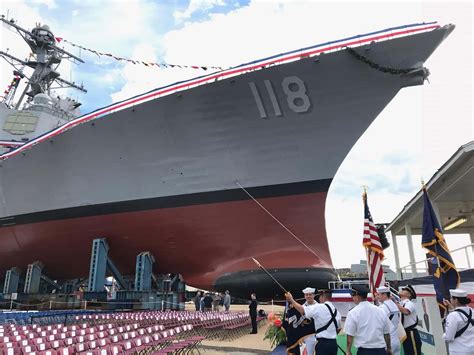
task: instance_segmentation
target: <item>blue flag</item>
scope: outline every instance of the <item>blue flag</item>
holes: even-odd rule
[[[314,336],[315,332],[315,328],[314,319],[310,318],[306,318],[305,316],[300,314],[291,304],[288,304],[288,307],[285,313],[285,319],[282,326],[285,330],[287,339],[287,353],[290,354],[300,355],[300,342],[305,338],[310,336]]]
[[[443,232],[439,224],[427,192],[423,187],[424,203],[423,223],[422,236],[422,246],[427,249],[427,252],[430,257],[428,260],[430,274],[432,274],[437,301],[440,307],[441,316],[444,317],[447,308],[443,305],[443,299],[449,299],[450,295],[449,290],[458,288],[460,278],[443,235]]]

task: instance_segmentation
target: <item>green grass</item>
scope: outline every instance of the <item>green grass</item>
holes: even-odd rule
[[[345,351],[347,343],[347,339],[346,335],[338,335],[337,338],[337,342],[340,347],[341,348]],[[352,354],[356,354],[357,352],[357,350],[353,345],[351,349],[352,350]],[[340,348],[338,354],[342,352],[341,351]]]
[[[345,351],[347,342],[347,338],[346,335],[338,335],[337,338],[337,342],[340,347]],[[353,355],[357,354],[357,350],[353,345],[352,347],[352,353]],[[403,346],[401,348],[400,355],[404,355]],[[338,355],[341,353],[341,350],[339,350]]]

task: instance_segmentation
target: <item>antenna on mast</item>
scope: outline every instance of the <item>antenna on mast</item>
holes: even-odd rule
[[[20,65],[24,67],[29,67],[33,69],[32,75],[28,78],[23,72],[23,70],[17,70],[23,77],[27,77],[28,83],[19,100],[16,105],[15,110],[19,108],[25,96],[28,97],[27,102],[31,101],[36,95],[41,94],[49,95],[53,84],[57,84],[57,88],[73,88],[84,92],[88,92],[83,86],[60,78],[60,74],[56,70],[63,59],[70,60],[75,63],[85,63],[82,59],[63,49],[56,46],[56,40],[52,32],[48,26],[37,24],[33,30],[29,31],[20,26],[12,19],[8,20],[2,14],[0,21],[16,30],[28,45],[31,49],[33,58],[22,60],[4,51],[0,51],[0,56],[2,57],[16,69],[16,65]],[[76,103],[76,108],[81,104]]]

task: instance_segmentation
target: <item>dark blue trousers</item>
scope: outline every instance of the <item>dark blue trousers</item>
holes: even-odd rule
[[[336,339],[319,338],[318,337],[317,342],[315,349],[315,355],[337,355],[338,349]]]
[[[364,348],[358,348],[357,355],[387,355],[385,348],[372,349]]]
[[[411,330],[406,330],[406,338],[404,342],[403,343],[403,347],[405,355],[421,355],[421,341],[419,333],[417,329],[416,328]]]

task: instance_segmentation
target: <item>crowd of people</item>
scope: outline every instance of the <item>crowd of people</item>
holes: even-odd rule
[[[374,303],[366,301],[370,290],[365,284],[352,287],[351,294],[355,306],[348,313],[343,327],[347,338],[346,348],[342,349],[336,339],[342,328],[341,315],[331,301],[332,291],[325,289],[319,290],[309,287],[302,290],[305,300],[304,305],[297,302],[290,293],[285,294],[288,305],[283,323],[287,337],[287,350],[289,354],[299,354],[299,345],[304,338],[307,355],[321,354],[336,355],[339,351],[347,355],[352,355],[353,345],[357,350],[357,355],[399,355],[402,347],[405,355],[422,355],[422,344],[418,329],[419,321],[415,304],[417,295],[413,287],[408,285],[400,290],[399,297],[394,297],[389,287],[383,286],[376,289]],[[473,311],[468,305],[471,301],[464,289],[450,290],[450,299],[444,301],[444,305],[449,312],[443,325],[444,331],[443,339],[448,346],[450,355],[474,355],[474,326]],[[231,303],[230,292],[210,294],[199,291],[194,299],[196,311],[229,311]],[[253,292],[250,297],[249,310],[252,326],[251,334],[257,334],[257,303],[256,296]],[[430,324],[424,319],[425,324]]]
[[[231,297],[228,289],[224,294],[220,293],[212,293],[208,292],[206,293],[202,291],[198,291],[194,298],[195,310],[197,311],[201,311],[205,312],[210,311],[224,311],[228,312],[230,309],[231,301]]]
[[[230,311],[231,299],[230,293],[227,289],[224,294],[222,293],[214,293],[208,292],[198,291],[194,299],[195,310],[197,311],[208,312],[212,311],[216,312],[223,311],[228,312]],[[249,314],[251,322],[252,329],[250,334],[257,334],[257,310],[258,304],[256,294],[252,293],[250,296],[249,307]]]
[[[288,339],[287,348],[289,354],[299,354],[298,342],[303,337],[308,355],[319,354],[335,355],[340,351],[347,355],[351,355],[353,345],[357,350],[357,355],[369,354],[374,355],[399,355],[402,347],[405,355],[415,355],[422,354],[420,335],[417,328],[418,324],[418,318],[414,300],[418,297],[413,287],[409,285],[401,289],[398,299],[393,297],[389,288],[384,286],[376,289],[376,304],[367,301],[369,290],[368,286],[354,286],[350,292],[355,306],[348,312],[344,326],[344,331],[347,337],[346,349],[342,349],[337,343],[336,338],[341,329],[341,316],[334,305],[330,302],[331,296],[331,290],[320,290],[316,293],[316,289],[308,287],[303,290],[305,301],[303,305],[299,304],[290,293],[285,294],[289,305],[286,316],[286,331]],[[467,296],[467,292],[460,289],[450,290],[450,300],[445,300],[444,305],[450,312],[445,320],[443,340],[448,344],[450,355],[474,355],[474,323],[472,310],[468,305],[471,301]],[[400,338],[405,339],[401,344]],[[305,319],[312,322],[305,323]],[[293,335],[297,331],[301,332]]]

